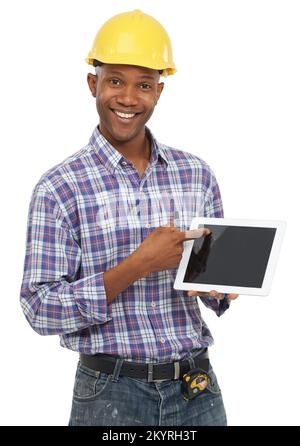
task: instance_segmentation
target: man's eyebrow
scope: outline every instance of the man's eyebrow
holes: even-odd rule
[[[155,76],[151,75],[150,75],[145,74],[138,77],[143,78],[145,78],[155,80]]]
[[[155,80],[155,76],[154,75],[146,74],[142,74],[137,76],[141,79],[148,79]],[[107,76],[113,75],[124,76],[124,73],[117,71],[112,71],[108,73],[107,72]]]

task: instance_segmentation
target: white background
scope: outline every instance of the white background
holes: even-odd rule
[[[25,251],[25,235],[29,201],[34,186],[44,172],[77,151],[86,144],[98,120],[94,101],[88,89],[85,75],[92,70],[84,61],[97,31],[104,21],[117,13],[138,8],[159,20],[166,28],[172,41],[174,57],[178,72],[166,79],[163,94],[148,125],[159,141],[202,157],[213,169],[220,185],[226,218],[286,219],[288,226],[271,293],[268,297],[240,296],[221,319],[201,304],[202,313],[215,338],[215,344],[211,349],[211,358],[222,389],[229,425],[300,425],[299,402],[300,395],[299,326],[299,169],[300,67],[299,63],[300,23],[299,1],[236,0],[204,1],[99,1],[8,1],[0,5],[1,79],[0,87],[1,127],[1,273],[0,351],[1,361],[1,406],[0,423],[4,425],[67,425],[69,417],[77,354],[61,347],[57,336],[41,337],[31,329],[22,312],[19,301]]]

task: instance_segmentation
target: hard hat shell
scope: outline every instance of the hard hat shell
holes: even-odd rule
[[[94,59],[103,63],[116,64],[124,64],[141,66],[151,68],[157,70],[163,70],[162,75],[167,76],[173,74],[177,71],[173,62],[171,42],[167,32],[159,22],[151,16],[143,13],[139,9],[114,16],[104,23],[98,31],[94,40],[92,48],[85,60],[88,64],[93,65]]]

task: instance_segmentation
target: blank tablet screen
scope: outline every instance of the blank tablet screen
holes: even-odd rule
[[[184,282],[190,283],[209,284],[258,288],[262,287],[263,282],[269,258],[276,232],[276,228],[260,227],[234,226],[212,225],[201,225],[201,227],[208,228],[211,232],[209,235],[195,239],[184,278]]]

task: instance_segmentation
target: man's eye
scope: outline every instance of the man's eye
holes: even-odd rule
[[[110,79],[110,83],[114,85],[119,85],[119,82],[121,82],[117,79]]]
[[[144,83],[140,85],[142,86],[141,87],[144,89],[150,89],[151,87],[151,85]]]

